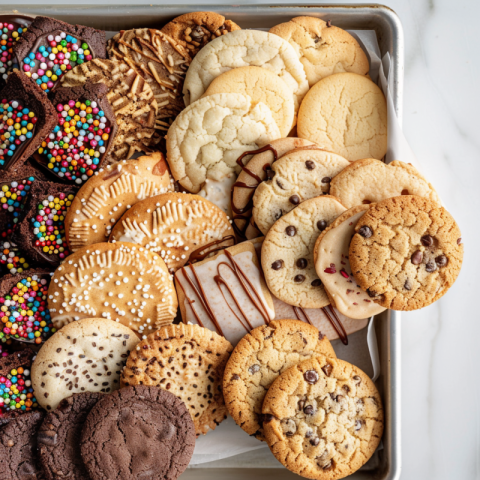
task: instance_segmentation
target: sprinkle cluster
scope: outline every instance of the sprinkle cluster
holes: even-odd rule
[[[4,297],[0,297],[0,338],[7,336],[14,339],[19,339],[38,344],[45,340],[57,330],[52,325],[50,313],[47,307],[47,300],[48,284],[47,280],[34,275],[23,279]]]
[[[39,46],[38,51],[29,53],[27,57],[23,60],[23,69],[26,75],[32,78],[45,92],[49,92],[64,73],[81,64],[93,58],[87,43],[81,43],[79,40],[64,32],[61,32],[57,35],[49,35],[47,38],[47,46],[43,45]]]
[[[29,267],[29,265],[23,255],[18,248],[14,246],[8,241],[0,242],[0,246],[1,250],[0,255],[0,266],[6,269],[9,274],[14,274],[22,272]]]
[[[0,22],[1,37],[0,44],[0,72],[1,78],[6,79],[10,70],[14,67],[14,61],[12,49],[14,44],[28,28],[20,26],[16,27],[14,24],[5,22],[5,23]]]
[[[73,194],[66,195],[65,193],[61,193],[55,197],[51,195],[46,199],[37,205],[37,211],[35,217],[31,219],[33,226],[33,232],[36,238],[35,243],[35,247],[41,248],[44,253],[50,255],[57,255],[62,259],[69,255],[65,233],[64,219],[68,208],[74,198]]]
[[[58,124],[49,136],[48,140],[44,141],[38,152],[46,157],[48,162],[47,166],[60,177],[73,181],[77,184],[81,184],[95,173],[101,160],[101,155],[105,153],[111,130],[109,123],[103,110],[98,107],[95,101],[86,100],[83,102],[71,100],[66,104],[58,104],[56,108],[58,113]]]
[[[12,369],[6,376],[0,375],[0,416],[8,412],[17,410],[28,411],[38,407],[37,401],[34,395],[30,377],[30,370],[22,367]]]
[[[27,107],[23,106],[20,102],[13,100],[2,99],[0,106],[0,168],[9,162],[15,154],[20,148],[22,144],[32,138],[37,118],[34,112]]]
[[[12,221],[7,224],[2,225],[0,236],[2,238],[8,237],[12,232],[13,225],[18,223],[21,211],[22,211],[26,197],[35,179],[34,177],[30,177],[19,182],[13,181],[2,185],[0,189],[0,208],[2,211],[6,211],[12,216]]]

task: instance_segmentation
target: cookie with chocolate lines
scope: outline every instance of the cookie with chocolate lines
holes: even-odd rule
[[[172,393],[184,402],[193,420],[197,436],[214,429],[228,416],[222,392],[222,382],[225,366],[232,350],[232,345],[222,336],[198,325],[186,325],[182,323],[162,328],[141,341],[132,352],[122,373],[121,382],[122,387],[136,385],[158,386]]]
[[[243,337],[232,353],[225,369],[223,384],[225,402],[229,412],[236,422],[244,431],[260,440],[265,441],[263,425],[262,405],[267,391],[276,378],[285,370],[315,355],[321,354],[330,357],[336,357],[335,353],[328,339],[313,326],[298,320],[288,320],[271,321],[268,325],[257,327]]]
[[[460,230],[452,216],[440,205],[425,198],[417,196],[404,195],[379,202],[371,206],[355,227],[355,233],[350,244],[349,257],[353,275],[356,281],[375,303],[394,310],[414,310],[427,306],[442,297],[453,284],[458,276],[461,268],[463,257],[463,247]]]

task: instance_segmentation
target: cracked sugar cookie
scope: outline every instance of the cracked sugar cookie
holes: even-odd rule
[[[319,354],[329,357],[336,357],[335,353],[328,339],[313,326],[298,320],[289,320],[273,321],[266,325],[255,328],[242,338],[232,353],[225,369],[223,384],[225,402],[229,412],[239,426],[250,435],[254,435],[258,439],[264,441],[262,406],[266,393],[276,378],[284,371],[302,361]]]
[[[55,271],[48,290],[48,303],[53,323],[58,329],[69,323],[83,318],[100,317],[118,322],[130,328],[142,336],[172,322],[175,317],[178,304],[172,279],[163,260],[156,254],[140,246],[129,243],[117,242],[115,243],[100,243],[84,247],[72,254]]]
[[[384,417],[381,398],[374,384],[366,374],[357,367],[342,360],[318,355],[294,366],[282,373],[275,381],[268,391],[263,404],[264,426],[266,440],[273,454],[287,468],[293,472],[307,478],[319,480],[334,480],[346,477],[357,470],[368,461],[378,447],[383,433]]]
[[[222,390],[222,382],[225,366],[232,350],[231,344],[223,337],[214,332],[196,325],[178,324],[162,328],[141,341],[129,357],[121,378],[122,387],[139,385],[158,386],[172,393],[184,402],[193,420],[197,436],[214,429],[227,417],[227,409],[225,405]]]
[[[319,234],[342,213],[346,210],[336,198],[328,195],[324,195],[305,201],[275,222],[267,234],[263,242],[261,254],[262,266],[268,288],[277,298],[290,305],[306,308],[322,308],[330,303],[321,281],[316,274],[313,256],[315,242]]]
[[[460,271],[463,258],[463,247],[460,230],[452,216],[440,205],[427,199],[417,196],[406,195],[388,199],[371,206],[355,227],[355,233],[350,244],[349,257],[353,275],[360,286],[378,305],[395,310],[413,310],[425,307],[442,297],[455,281]]]
[[[102,169],[94,176],[86,182],[78,192],[67,212],[65,223],[66,236],[70,249],[73,253],[84,246],[107,241],[113,227],[126,211],[139,201],[174,190],[173,181],[170,177],[165,159],[161,153],[156,152],[148,156],[143,156],[133,160],[123,161]]]
[[[297,109],[308,90],[308,83],[303,66],[300,62],[293,47],[286,41],[276,35],[258,30],[238,30],[226,34],[212,41],[201,50],[193,60],[188,70],[183,88],[185,104],[189,105],[199,99],[205,92],[212,81],[221,74],[229,70],[240,67],[249,66],[261,67],[276,74],[287,84],[294,96]]]
[[[369,158],[355,161],[332,179],[330,193],[338,198],[348,209],[358,205],[375,203],[391,197],[403,195],[416,195],[427,198],[440,204],[440,199],[434,188],[412,165],[399,161],[393,161],[387,165],[381,161]]]
[[[342,72],[351,72],[366,76],[369,71],[369,64],[367,56],[355,38],[346,31],[330,24],[319,18],[306,16],[292,18],[289,22],[277,25],[268,32],[277,35],[289,42],[295,50],[304,68],[310,87],[326,76]]]
[[[385,98],[380,88],[367,77],[353,73],[338,73],[324,78],[315,84],[309,91],[301,105],[298,116],[297,129],[299,137],[308,139],[316,143],[322,148],[340,155],[351,161],[366,158],[382,159],[387,151],[387,108]]]
[[[263,234],[267,233],[273,224],[280,218],[305,200],[329,193],[331,179],[349,165],[349,161],[339,155],[319,149],[308,148],[288,153],[272,164],[270,178],[259,184],[253,197],[253,217],[255,224]]]

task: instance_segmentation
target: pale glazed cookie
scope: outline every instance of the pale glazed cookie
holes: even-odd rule
[[[359,205],[348,210],[342,214],[320,234],[315,244],[314,253],[315,268],[318,275],[332,304],[343,314],[351,318],[362,320],[381,313],[385,308],[373,302],[371,298],[358,286],[352,274],[349,259],[349,248],[351,239],[355,232],[356,224],[368,209],[368,205]]]
[[[288,22],[277,25],[268,32],[278,35],[290,43],[295,50],[304,68],[310,87],[323,78],[336,73],[349,72],[365,75],[369,72],[369,65],[368,58],[355,38],[343,29],[333,26],[319,18],[307,16],[294,17]]]
[[[178,304],[173,282],[164,262],[158,255],[140,246],[129,243],[98,243],[81,248],[71,255],[55,270],[48,292],[48,304],[53,323],[57,329],[69,323],[83,318],[100,317],[116,321],[132,329],[140,335],[145,335],[171,323],[175,317]]]
[[[161,153],[156,152],[148,156],[143,156],[134,160],[124,161],[109,166],[88,180],[77,193],[67,213],[65,220],[66,237],[71,251],[74,252],[84,246],[107,241],[113,227],[126,211],[137,202],[153,196],[165,193],[174,189],[173,181],[170,177],[165,159]]]
[[[155,132],[155,121],[158,105],[149,86],[139,73],[125,63],[115,60],[95,59],[78,65],[61,77],[61,87],[75,87],[83,85],[87,82],[105,84],[109,90],[107,97],[116,116],[118,131],[113,143],[113,147],[106,160],[106,165],[132,157],[135,152],[144,151],[148,147]]]
[[[161,31],[168,35],[185,48],[192,58],[209,42],[214,39],[229,32],[241,29],[236,23],[215,12],[191,12],[175,18],[164,26]]]
[[[263,406],[265,437],[273,454],[286,467],[293,472],[307,478],[321,480],[334,480],[346,477],[357,470],[368,461],[379,445],[383,431],[384,417],[381,398],[374,384],[366,374],[357,367],[345,361],[318,355],[287,370],[277,378],[267,393]]]
[[[232,350],[231,344],[224,338],[214,332],[196,325],[186,325],[182,323],[162,328],[139,343],[129,356],[121,378],[121,386],[132,386],[137,385],[158,386],[171,392],[183,401],[192,417],[197,435],[205,434],[214,429],[226,418],[227,414],[222,391],[222,382],[225,366]]]
[[[403,195],[418,195],[439,203],[440,199],[434,188],[412,165],[399,161],[394,161],[387,165],[379,160],[371,159],[364,159],[353,162],[332,180],[330,193],[338,198],[348,208],[362,204],[375,203],[388,198]]]
[[[255,328],[241,340],[232,353],[225,369],[223,385],[225,401],[229,412],[239,426],[250,435],[254,435],[258,439],[264,441],[262,406],[266,392],[277,377],[285,370],[315,355],[324,355],[328,357],[335,357],[335,353],[328,339],[314,327],[306,323],[296,320],[271,321],[268,325]]]
[[[277,36],[260,30],[238,30],[226,34],[212,41],[199,52],[192,62],[187,73],[183,89],[185,104],[188,105],[194,102],[203,95],[214,78],[231,69],[246,66],[257,66],[271,71],[280,77],[287,84],[294,96],[297,109],[308,90],[308,84],[304,70],[293,48],[288,42]]]
[[[129,354],[135,347],[139,340],[135,333],[127,327],[114,321],[98,318],[89,318],[72,323],[64,327],[53,335],[44,345],[39,352],[32,366],[32,383],[38,403],[44,408],[50,411],[55,409],[63,399],[79,392],[97,392],[108,393],[120,388],[120,375]]]
[[[203,259],[201,255],[198,262],[184,267],[176,272],[175,279],[182,318],[185,324],[198,324],[222,335],[234,345],[247,333],[253,328],[267,323],[275,317],[272,298],[264,280],[260,265],[254,246],[251,242],[245,242],[225,249],[214,256]]]
[[[329,193],[331,179],[349,165],[349,161],[339,155],[319,149],[303,149],[288,153],[272,164],[272,178],[261,183],[257,188],[253,197],[253,217],[255,224],[263,234],[267,233],[276,220],[290,211],[305,200]]]
[[[367,77],[353,73],[340,73],[326,77],[315,84],[310,90],[303,101],[298,114],[297,129],[299,137],[308,139],[316,143],[322,148],[336,153],[351,161],[366,158],[382,159],[387,152],[387,108],[385,98],[379,87]]]
[[[229,219],[223,211],[212,203],[197,195],[178,193],[169,193],[150,198],[138,203],[128,210],[114,228],[109,239],[110,242],[126,241],[136,243],[162,256],[171,274],[187,263],[191,252],[214,241],[219,240],[234,234]]]
[[[372,300],[383,307],[395,310],[414,310],[427,306],[442,297],[455,281],[460,271],[463,258],[463,247],[460,230],[452,216],[440,205],[422,197],[405,195],[388,199],[371,206],[355,227],[355,233],[350,245],[349,258],[353,275],[362,289],[367,291]]]
[[[243,152],[254,149],[280,137],[280,132],[269,108],[263,103],[254,104],[249,96],[233,93],[223,93],[208,96],[193,103],[178,116],[168,131],[167,140],[167,158],[173,177],[189,192],[198,193],[207,179],[219,182],[229,178],[234,179],[227,186],[227,192],[240,170],[236,160]],[[228,193],[223,194],[228,198]]]
[[[305,201],[275,222],[266,236],[262,246],[261,261],[266,281],[269,289],[276,297],[291,305],[306,308],[322,308],[330,303],[321,282],[316,273],[313,258],[314,245],[319,233],[325,229],[333,220],[346,210],[335,197],[325,195]]]

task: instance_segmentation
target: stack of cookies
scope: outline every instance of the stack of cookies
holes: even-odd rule
[[[459,226],[442,205],[435,189],[413,166],[398,160],[387,165],[387,105],[382,90],[370,79],[368,58],[358,41],[347,32],[315,17],[296,17],[267,31],[246,30],[215,12],[193,12],[174,19],[160,29],[143,28],[121,31],[107,42],[103,31],[46,17],[0,16],[5,44],[0,64],[0,225],[0,470],[8,479],[176,479],[189,464],[197,437],[213,431],[229,414],[247,434],[267,443],[275,457],[288,469],[307,478],[335,480],[355,472],[369,460],[380,443],[385,418],[381,398],[374,383],[358,367],[337,358],[330,339],[348,344],[348,335],[364,328],[370,318],[389,309],[406,311],[422,308],[441,298],[454,283],[462,266],[463,248]]]

